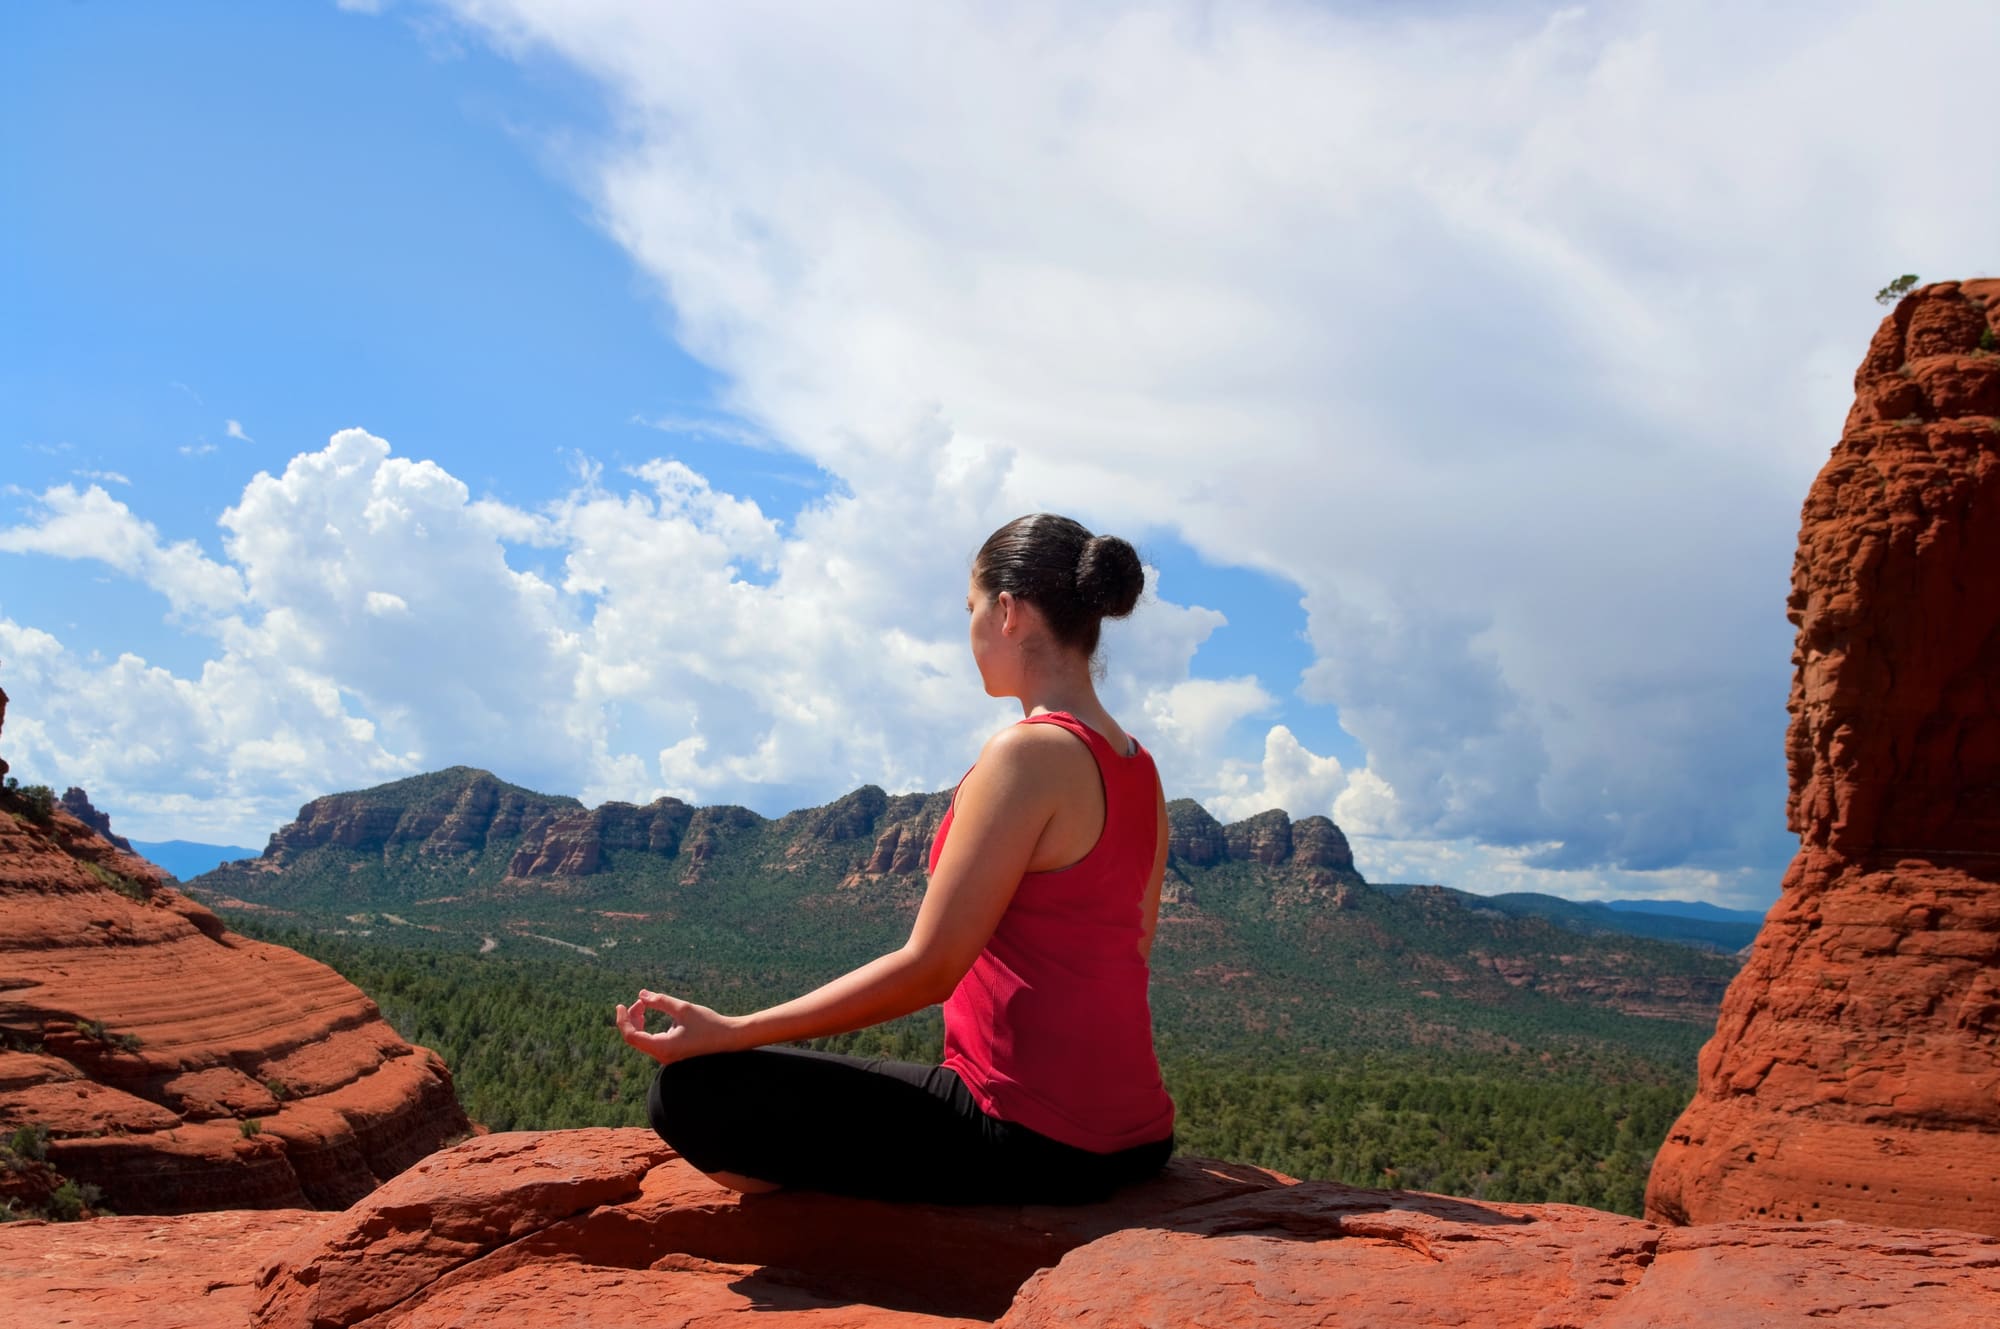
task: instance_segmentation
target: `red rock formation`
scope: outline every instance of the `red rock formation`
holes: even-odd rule
[[[1325,816],[1310,816],[1294,822],[1283,810],[1273,809],[1224,827],[1195,800],[1179,799],[1168,803],[1169,858],[1199,869],[1227,862],[1248,862],[1268,866],[1288,865],[1306,869],[1319,869],[1359,882],[1348,841],[1335,823]]]
[[[100,1329],[280,1329],[363,1324],[379,1329],[472,1325],[715,1326],[738,1314],[746,1325],[832,1329],[970,1326],[1176,1326],[1459,1325],[1625,1329],[1656,1325],[1737,1324],[1983,1329],[2000,1315],[2000,1240],[1945,1232],[1893,1234],[1842,1224],[1733,1224],[1679,1231],[1575,1207],[1498,1204],[1287,1179],[1258,1169],[1178,1158],[1161,1178],[1082,1208],[889,1205],[802,1193],[743,1197],[713,1186],[642,1129],[496,1134],[435,1154],[341,1215],[265,1212],[0,1227],[0,1293],[18,1320]]]
[[[66,790],[60,801],[65,810],[79,821],[95,830],[105,839],[120,849],[129,853],[134,852],[129,841],[111,830],[110,817],[92,805],[86,792],[79,787],[72,786]]]
[[[1169,837],[1169,857],[1195,867],[1207,867],[1223,862],[1228,857],[1229,845],[1221,824],[1199,803],[1191,799],[1175,799],[1168,803]]]
[[[876,821],[874,838],[867,859],[842,883],[850,886],[885,876],[916,877],[927,871],[931,842],[952,797],[949,792],[900,795],[887,798]]]
[[[162,885],[159,872],[58,808],[46,824],[0,809],[0,1132],[40,1123],[51,1133],[47,1162],[67,1177],[99,1186],[112,1209],[128,1213],[168,1213],[228,1207],[345,1206],[469,1126],[454,1097],[449,1074],[435,1055],[402,1042],[367,997],[331,970],[296,953],[231,934],[210,911]]]
[[[1647,1196],[1648,1215],[1676,1222],[1711,1222],[1751,1215],[1955,1227],[2000,1234],[2000,417],[2000,358],[1989,350],[2000,327],[2000,279],[1930,285],[1905,298],[1882,324],[1856,376],[1857,397],[1842,439],[1807,495],[1788,611],[1798,630],[1786,749],[1790,770],[1789,819],[1802,844],[1700,1060],[1699,1090],[1657,1157]]]
[[[1283,810],[1273,809],[1225,827],[1224,834],[1229,859],[1273,866],[1291,859],[1293,847],[1291,819]]]
[[[544,828],[584,809],[575,798],[542,795],[501,781],[488,772],[466,767],[454,767],[367,790],[323,796],[301,807],[298,818],[274,835],[264,854],[265,862],[282,867],[321,845],[373,850],[411,846],[428,855],[458,855],[482,851],[490,841],[508,841],[533,825]]]
[[[1323,816],[1308,816],[1295,822],[1292,827],[1293,861],[1301,866],[1326,869],[1337,873],[1354,874],[1355,868],[1350,845],[1345,836],[1331,819]]]
[[[522,840],[508,867],[508,876],[520,878],[591,875],[605,869],[609,850],[639,850],[670,857],[677,854],[695,811],[679,799],[663,798],[643,807],[623,802],[609,802],[597,808],[537,822],[523,829]]]
[[[766,820],[750,809],[734,805],[715,805],[696,809],[690,818],[683,844],[687,863],[679,882],[690,886],[701,880],[704,867],[743,833],[762,826]]]

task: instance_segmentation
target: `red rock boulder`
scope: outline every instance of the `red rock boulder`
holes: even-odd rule
[[[2000,279],[1931,285],[1909,295],[1882,324],[1856,377],[1857,398],[1843,437],[1806,497],[1788,614],[1798,628],[1787,742],[1790,823],[1802,845],[1700,1059],[1698,1093],[1658,1154],[1648,1189],[1647,1216],[1682,1224],[1755,1217],[1947,1226],[2000,1235],[2000,417]]]
[[[1864,1329],[1982,1329],[2000,1319],[2000,1240],[1953,1232],[1892,1233],[1848,1224],[1727,1224],[1680,1231],[1576,1207],[1497,1204],[1293,1180],[1255,1169],[1178,1158],[1161,1178],[1080,1208],[893,1205],[803,1193],[740,1196],[709,1183],[642,1129],[495,1134],[434,1154],[343,1214],[244,1213],[0,1227],[0,1298],[25,1321],[102,1329],[428,1329],[432,1326],[723,1326],[730,1318],[770,1329],[1127,1326],[1288,1329],[1327,1325],[1621,1328],[1679,1325],[1851,1325]]]

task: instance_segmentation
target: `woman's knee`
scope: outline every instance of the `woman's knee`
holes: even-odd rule
[[[700,1057],[659,1065],[648,1094],[648,1118],[656,1132],[672,1144],[673,1134],[686,1127],[699,1110],[702,1100],[698,1082],[705,1078]]]
[[[722,1054],[691,1058],[659,1066],[648,1094],[648,1119],[655,1132],[687,1160],[705,1171],[725,1155],[734,1151],[731,1143],[740,1132],[742,1119],[741,1086],[729,1059],[740,1054]]]

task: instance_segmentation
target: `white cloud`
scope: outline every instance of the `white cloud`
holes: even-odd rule
[[[1295,816],[1332,816],[1344,827],[1349,823],[1335,815],[1336,800],[1346,796],[1350,777],[1336,758],[1317,754],[1307,749],[1287,726],[1277,724],[1267,731],[1261,763],[1255,765],[1233,760],[1222,763],[1218,792],[1205,799],[1208,809],[1224,821],[1238,820],[1271,808],[1284,808]],[[1357,774],[1370,777],[1366,770]]]
[[[1788,637],[1781,609],[1800,496],[1840,428],[1852,366],[1881,312],[1867,297],[1894,271],[1965,274],[1988,262],[2000,180],[1955,168],[1980,151],[1977,83],[1927,75],[1934,51],[2000,46],[2000,11],[1981,3],[1742,6],[1702,2],[1354,17],[1319,5],[1170,6],[844,7],[771,15],[753,6],[674,11],[640,3],[464,0],[457,10],[509,52],[553,51],[602,81],[622,132],[578,168],[607,228],[659,281],[686,344],[728,377],[731,399],[760,430],[841,477],[884,521],[901,512],[879,478],[921,462],[911,413],[931,411],[945,436],[1005,449],[1014,506],[1084,506],[1101,525],[1168,527],[1213,561],[1255,567],[1296,582],[1312,607],[1312,697],[1339,706],[1408,833],[1509,846],[1557,868],[1773,865],[1785,854],[1780,756]],[[1913,141],[1876,112],[1886,100],[1933,130]],[[1855,181],[1932,181],[1923,197]]]
[[[250,481],[221,519],[227,563],[204,566],[223,594],[187,603],[220,650],[196,678],[179,678],[130,654],[107,666],[77,658],[49,634],[13,629],[46,666],[10,662],[10,740],[26,724],[35,760],[86,786],[136,834],[184,834],[160,820],[184,815],[204,792],[217,799],[200,823],[265,817],[322,792],[462,762],[545,789],[643,801],[664,793],[784,811],[872,781],[900,791],[948,785],[1008,712],[981,694],[963,637],[962,592],[969,551],[997,521],[1005,457],[953,442],[954,459],[902,476],[901,509],[921,515],[893,524],[850,495],[810,506],[786,532],[752,502],[717,490],[683,462],[658,458],[625,469],[633,487],[613,489],[600,467],[583,465],[569,493],[533,514],[481,499],[435,463],[393,456],[388,442],[354,428]],[[1233,707],[1269,704],[1252,680],[1214,690],[1187,682],[1187,661],[1218,615],[1156,601],[1120,643],[1117,687],[1169,701],[1167,748],[1190,771],[1215,768],[1199,744],[1220,741]],[[0,548],[103,561],[172,593],[186,580],[191,544],[163,550],[153,529],[100,491],[44,493],[44,520],[0,535]],[[559,550],[561,575],[551,581],[509,565],[508,542]],[[249,843],[272,827],[251,820],[228,834]]]
[[[100,561],[141,581],[167,597],[177,613],[225,611],[243,599],[243,584],[236,570],[209,559],[191,539],[164,545],[157,530],[95,483],[81,493],[68,484],[49,488],[37,497],[38,510],[32,523],[0,529],[0,551]]]
[[[122,473],[114,471],[86,470],[71,472],[81,478],[129,487],[131,483],[130,479]]]
[[[1142,702],[1145,734],[1156,755],[1182,768],[1222,750],[1227,735],[1242,720],[1269,711],[1276,701],[1253,676],[1218,680],[1188,679],[1149,693]]]
[[[230,418],[226,423],[226,433],[228,437],[246,442],[255,442],[246,433],[239,421]]]
[[[342,715],[339,690],[330,680],[278,659],[233,654],[208,662],[195,678],[180,678],[129,653],[105,665],[76,654],[50,634],[0,616],[0,651],[10,703],[2,741],[14,774],[26,782],[84,786],[113,816],[116,829],[141,838],[186,838],[209,842],[261,844],[264,835],[295,815],[306,791],[323,791],[301,780],[301,773],[324,773],[349,786],[377,783],[418,769],[383,754],[368,724]]]
[[[202,456],[218,451],[218,446],[203,439],[191,444],[182,445],[177,449],[182,456]]]

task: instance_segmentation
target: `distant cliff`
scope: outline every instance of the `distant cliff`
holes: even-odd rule
[[[674,798],[585,808],[574,799],[537,793],[468,767],[455,768],[311,801],[257,860],[227,864],[187,883],[204,901],[326,931],[392,935],[407,943],[515,953],[576,952],[666,975],[720,1001],[737,1001],[744,987],[790,995],[902,944],[926,888],[929,851],[951,797],[945,792],[892,795],[867,785],[826,804],[768,819],[740,806],[694,807]],[[1554,1037],[1561,1028],[1613,1042],[1624,1034],[1584,1018],[1592,1010],[1706,1026],[1736,961],[1597,928],[1582,934],[1520,908],[1509,914],[1465,893],[1446,889],[1374,891],[1357,872],[1347,839],[1329,818],[1269,811],[1225,826],[1192,800],[1168,804],[1169,858],[1155,958],[1155,1017],[1162,1031],[1198,1036],[1210,1049],[1279,1037],[1301,1047],[1402,1046],[1414,1040],[1485,1047]]]

